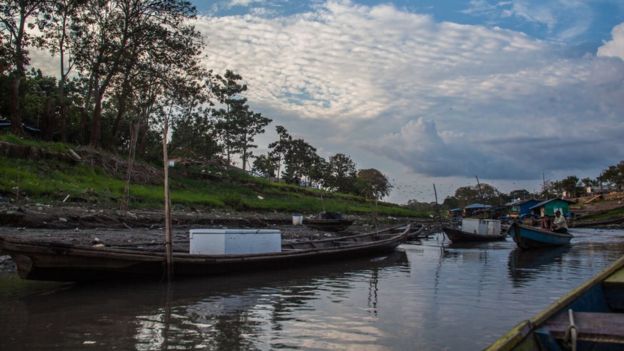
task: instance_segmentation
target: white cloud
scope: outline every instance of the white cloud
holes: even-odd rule
[[[549,40],[566,41],[576,38],[586,33],[594,20],[595,15],[591,4],[585,1],[567,0],[512,0],[508,1],[488,0],[471,0],[463,13],[487,18],[489,22],[503,24],[510,19],[517,19],[545,28],[545,35]]]
[[[436,23],[428,16],[403,12],[387,5],[368,7],[339,2],[328,2],[320,11],[278,18],[268,19],[249,16],[238,16],[200,19],[196,24],[206,34],[208,47],[207,54],[210,67],[220,70],[231,68],[240,72],[250,81],[253,97],[277,108],[311,118],[338,119],[370,119],[407,104],[425,108],[431,88],[452,94],[453,86],[430,86],[430,82],[437,85],[441,78],[463,74],[471,69],[479,72],[487,61],[490,71],[506,71],[508,67],[527,59],[544,45],[519,33],[451,23]]]
[[[218,71],[233,68],[246,78],[250,87],[250,102],[256,107],[270,112],[279,124],[286,122],[314,145],[323,145],[323,149],[362,155],[362,149],[385,155],[416,173],[431,176],[479,176],[505,179],[538,177],[542,171],[603,167],[624,155],[622,145],[610,133],[624,130],[624,103],[620,97],[624,94],[624,64],[591,56],[572,59],[561,56],[560,48],[517,32],[496,28],[435,21],[429,16],[405,12],[388,5],[369,7],[346,2],[330,1],[310,12],[277,18],[261,18],[251,15],[198,19],[197,26],[206,34],[208,65]]]
[[[598,48],[597,56],[606,57],[617,57],[624,60],[624,23],[622,23],[613,28],[612,33],[612,39],[604,44],[604,45]]]
[[[260,0],[230,0],[227,5],[227,7],[246,7],[251,5],[255,3],[261,3],[264,1]]]
[[[597,170],[624,158],[624,147],[620,136],[624,130],[624,61],[606,56],[623,58],[624,24],[614,27],[613,38],[592,55],[579,58],[563,57],[561,47],[510,30],[436,21],[429,16],[405,12],[389,5],[364,6],[342,1],[329,1],[305,13],[270,18],[252,14],[222,17],[201,17],[194,22],[206,37],[206,65],[218,72],[233,68],[248,81],[250,105],[320,149],[324,156],[345,151],[362,167],[377,167],[392,177],[405,178],[404,171],[432,177],[443,176],[521,179],[540,177],[542,172],[561,172],[573,169]],[[498,3],[498,8],[509,7],[510,3]]]

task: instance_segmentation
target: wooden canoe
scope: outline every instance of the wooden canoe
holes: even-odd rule
[[[24,241],[14,238],[0,237],[0,250],[12,256],[17,266],[18,274],[25,279],[61,281],[86,281],[136,279],[157,279],[162,277],[165,259],[164,253],[129,249],[83,247],[59,243]],[[410,225],[368,233],[321,240],[283,243],[281,252],[262,254],[234,255],[197,255],[175,252],[173,261],[175,277],[196,276],[205,276],[273,269],[286,268],[298,264],[308,264],[359,257],[372,256],[392,251],[405,240],[410,230]]]
[[[540,313],[529,320],[520,323],[486,349],[490,351],[499,350],[545,350],[560,351],[572,349],[581,351],[586,350],[624,350],[624,291],[624,256],[612,265],[557,301]],[[576,336],[571,336],[574,329]],[[574,328],[569,327],[574,324]]]
[[[541,229],[540,228],[524,225],[517,223],[513,223],[509,230],[509,234],[521,249],[526,249],[548,247],[568,245],[573,237],[570,233],[558,233]]]
[[[338,232],[343,231],[353,224],[354,220],[340,219],[332,219],[316,218],[311,219],[304,219],[303,224],[311,228],[323,231],[334,232]]]
[[[449,227],[443,227],[443,231],[452,242],[477,242],[498,241],[505,240],[506,236],[506,233],[502,233],[497,235],[490,235],[478,234],[461,231],[461,230]]]

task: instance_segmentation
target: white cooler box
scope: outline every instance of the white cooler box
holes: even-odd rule
[[[486,219],[475,219],[467,218],[462,220],[462,231],[474,234],[485,235],[499,235],[501,232],[501,224],[500,220]]]
[[[218,255],[229,254],[233,255],[242,254],[253,254],[281,252],[281,234],[280,230],[262,229],[190,229],[190,254],[211,255]]]

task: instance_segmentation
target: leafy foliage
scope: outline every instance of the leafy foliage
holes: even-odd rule
[[[357,172],[357,191],[361,196],[378,200],[389,194],[392,186],[386,177],[381,172],[376,169],[362,169]]]
[[[624,161],[620,161],[618,164],[610,166],[601,173],[598,179],[601,181],[606,182],[615,186],[621,191],[624,187]]]

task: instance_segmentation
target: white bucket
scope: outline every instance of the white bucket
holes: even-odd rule
[[[299,214],[293,214],[292,219],[292,220],[293,225],[302,225],[303,223],[303,215]]]

